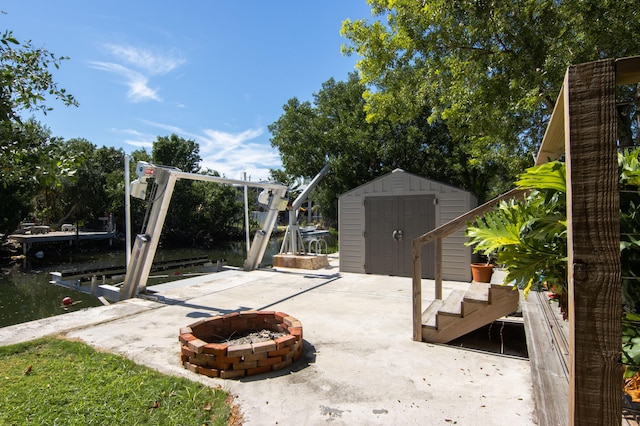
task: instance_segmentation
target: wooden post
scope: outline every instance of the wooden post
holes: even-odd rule
[[[435,274],[434,278],[435,284],[435,299],[442,300],[442,282],[443,278],[442,273],[442,263],[443,255],[442,251],[443,249],[442,238],[437,238],[435,241]]]
[[[422,341],[422,283],[421,260],[421,250],[422,246],[417,239],[412,241],[413,278],[412,279],[413,311],[413,341]]]
[[[616,87],[615,62],[611,59],[569,67],[565,80],[565,142],[567,173],[568,266],[569,300],[569,424],[574,425],[619,425],[621,421],[621,398],[622,368],[620,364],[621,342],[621,294],[619,206],[617,156],[616,144],[617,138],[615,94]]]

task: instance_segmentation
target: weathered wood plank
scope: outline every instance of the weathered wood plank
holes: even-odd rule
[[[556,322],[549,306],[549,302],[544,293],[531,292],[526,299],[521,296],[520,305],[522,310],[530,365],[531,369],[533,390],[536,407],[537,422],[541,426],[569,425],[568,406],[568,370],[565,355],[562,348],[558,346],[557,340],[551,337],[556,333]]]
[[[436,317],[439,310],[443,303],[443,299],[435,299],[424,312],[422,315],[421,326],[421,330],[423,325],[435,329],[436,327]],[[422,340],[422,334],[420,338]]]
[[[412,244],[413,269],[412,286],[412,297],[413,341],[422,341],[422,285],[421,262],[421,246],[413,239]]]
[[[439,311],[439,314],[451,315],[458,316],[458,317],[462,315],[462,301],[466,291],[456,289],[451,292],[442,305]]]
[[[442,279],[443,281],[442,269],[443,249],[442,238],[437,238],[435,241],[435,253],[434,260],[435,264],[434,267],[435,275],[434,273],[435,289],[435,299],[443,299],[442,290]]]
[[[615,92],[616,86],[615,60],[605,60],[569,67],[565,81],[565,106],[567,186],[569,312],[570,329],[569,344],[569,425],[608,425],[621,424],[621,386],[622,368],[619,362],[621,347],[621,293],[618,174],[616,145],[617,131]]]
[[[565,89],[563,85],[560,91],[550,120],[544,135],[543,140],[536,157],[535,165],[539,165],[558,159],[564,153],[565,147],[564,121],[565,111],[564,107],[565,105]]]
[[[465,302],[473,300],[473,301],[477,301],[488,302],[489,300],[489,290],[490,284],[488,283],[472,282],[464,297]]]
[[[622,58],[616,60],[616,84],[635,84],[640,82],[640,56],[636,56],[632,57]]]

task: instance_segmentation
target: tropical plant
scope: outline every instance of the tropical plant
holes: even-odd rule
[[[493,255],[499,264],[505,265],[508,272],[504,283],[511,283],[524,289],[525,294],[534,289],[548,289],[559,296],[561,309],[566,315],[567,271],[566,174],[564,163],[555,161],[527,169],[516,183],[519,188],[531,190],[524,200],[503,202],[495,209],[476,219],[475,223],[467,227],[466,234],[470,238],[467,244],[474,246],[474,252]],[[618,154],[620,191],[620,246],[622,281],[622,361],[627,366],[625,376],[630,377],[640,369],[640,219],[640,147],[633,150],[625,150]]]
[[[502,201],[497,208],[476,219],[475,225],[467,226],[466,234],[470,239],[466,245],[474,245],[474,252],[494,258],[497,264],[507,265],[506,282],[514,282],[524,289],[525,293],[544,284],[561,295],[566,289],[566,205],[565,196],[566,188],[564,163],[555,161],[527,169],[520,177],[516,184],[519,188],[531,190],[524,200]]]

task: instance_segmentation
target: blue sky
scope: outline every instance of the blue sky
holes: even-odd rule
[[[20,41],[31,40],[35,47],[43,47],[56,55],[69,57],[54,74],[54,79],[79,101],[79,108],[65,107],[59,102],[49,103],[55,109],[46,115],[34,115],[55,135],[66,139],[82,137],[97,145],[120,147],[129,153],[144,146],[149,150],[155,138],[173,133],[199,143],[203,167],[211,168],[230,178],[241,179],[245,171],[252,181],[268,178],[268,169],[281,167],[278,151],[271,148],[267,127],[283,114],[282,106],[292,97],[308,101],[330,77],[343,81],[354,68],[357,58],[343,56],[339,49],[345,41],[339,33],[343,19],[371,19],[371,11],[365,0],[253,0],[172,2],[166,1],[44,1],[16,0],[2,4],[1,30],[11,30]]]

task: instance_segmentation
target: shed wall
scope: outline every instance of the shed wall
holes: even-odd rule
[[[365,273],[365,212],[364,201],[365,197],[382,196],[399,196],[429,194],[435,195],[437,200],[435,214],[436,228],[467,212],[476,206],[477,202],[474,196],[468,192],[445,184],[427,179],[399,170],[395,171],[356,188],[340,196],[338,206],[339,230],[340,270],[344,272]],[[443,240],[443,279],[457,281],[470,281],[471,248],[464,246],[466,238],[462,229]]]

